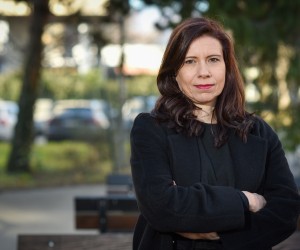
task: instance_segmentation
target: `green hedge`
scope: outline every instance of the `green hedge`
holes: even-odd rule
[[[77,184],[88,184],[95,183],[99,184],[104,182],[106,175],[112,171],[112,163],[109,156],[109,149],[104,143],[95,145],[82,142],[73,142],[51,142],[41,145],[34,145],[32,152],[31,161],[32,169],[31,173],[9,174],[6,173],[5,168],[8,154],[10,149],[10,145],[6,143],[0,143],[0,189],[11,188],[32,187],[51,186]]]

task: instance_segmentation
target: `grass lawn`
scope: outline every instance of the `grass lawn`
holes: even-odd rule
[[[104,183],[107,174],[111,173],[113,169],[113,164],[108,144],[107,143],[103,143],[95,145],[82,142],[77,142],[67,141],[65,142],[51,142],[41,145],[34,145],[32,149],[31,162],[31,166],[32,168],[30,173],[26,173],[10,174],[6,173],[6,164],[10,148],[9,144],[4,142],[0,143],[0,190],[3,189],[26,188],[81,184],[87,184]],[[124,169],[125,172],[130,170]]]

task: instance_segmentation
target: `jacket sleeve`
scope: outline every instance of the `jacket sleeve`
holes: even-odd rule
[[[133,180],[136,194],[140,211],[146,219],[149,224],[156,230],[162,232],[207,232],[240,229],[244,227],[245,223],[245,206],[240,191],[230,187],[224,187],[205,185],[198,183],[188,187],[176,186],[172,184],[172,176],[170,168],[170,160],[168,156],[168,146],[166,133],[163,127],[156,124],[155,120],[148,114],[140,114],[135,121],[131,133],[131,164]]]
[[[265,122],[261,120],[256,132],[257,135],[264,138],[268,141],[268,151],[265,178],[262,184],[262,194],[265,198],[267,202],[266,206],[257,213],[248,213],[246,227],[241,230],[226,231],[220,234],[223,243],[226,249],[235,250],[241,249],[246,250],[259,249],[268,249],[282,241],[291,235],[295,231],[300,210],[300,200],[298,191],[292,174],[290,170],[281,144],[275,132]]]

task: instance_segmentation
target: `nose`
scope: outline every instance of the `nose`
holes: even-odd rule
[[[208,65],[204,62],[199,62],[197,66],[197,73],[198,77],[206,78],[211,76],[211,75]]]

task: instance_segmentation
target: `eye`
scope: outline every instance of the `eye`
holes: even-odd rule
[[[195,64],[196,62],[196,60],[194,59],[187,59],[183,62],[186,64]]]
[[[221,60],[217,57],[211,57],[210,59],[209,57],[209,62],[215,63],[220,61]]]

